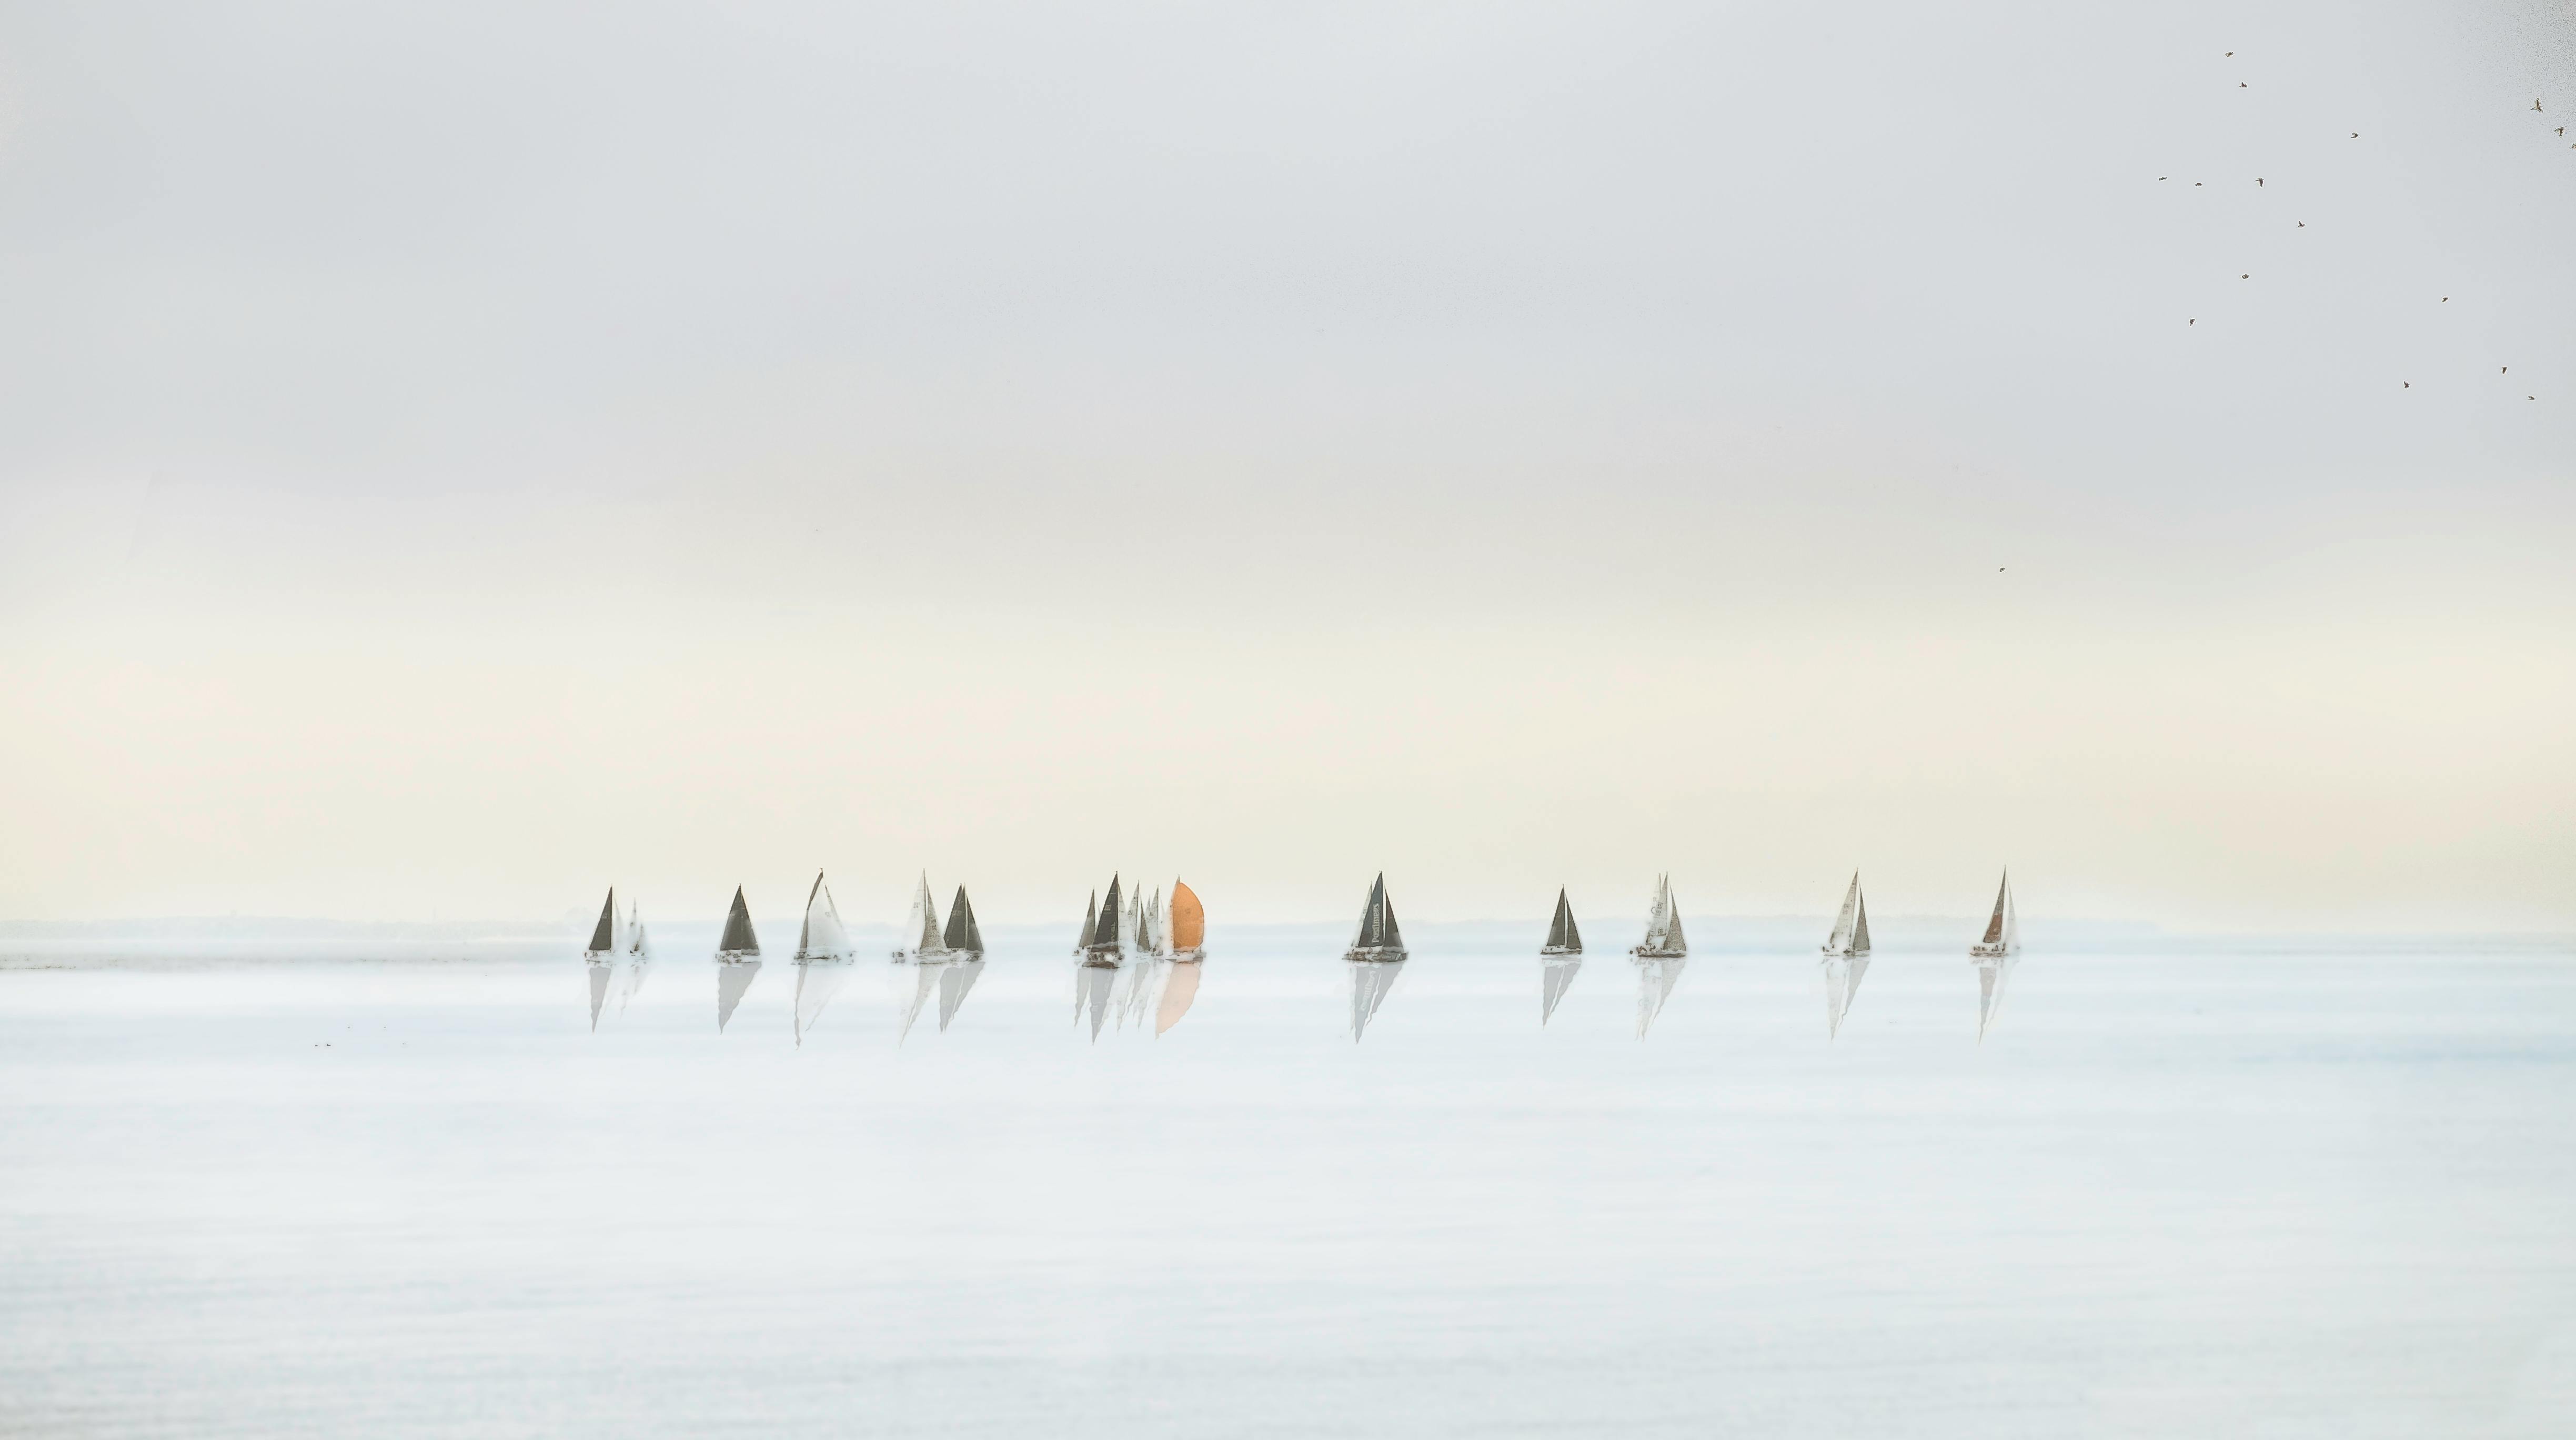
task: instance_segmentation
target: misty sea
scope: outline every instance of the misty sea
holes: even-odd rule
[[[578,940],[461,942],[444,955],[163,941],[100,949],[0,939],[0,1431],[35,1437],[786,1436],[2563,1436],[2576,1432],[2576,951],[2532,940],[2368,942],[2033,936],[1993,1034],[1980,1046],[1964,935],[1890,922],[1841,1036],[1829,1042],[1813,937],[1693,920],[1699,950],[1648,1037],[1636,1035],[1636,967],[1596,952],[1544,1028],[1530,926],[1412,926],[1415,958],[1356,1045],[1335,926],[1216,929],[1196,1005],[1174,1031],[1075,1028],[1066,935],[992,927],[993,963],[945,1034],[927,1014],[899,1047],[886,964],[869,960],[799,1048],[790,1037],[791,966],[773,958],[721,1036],[704,936],[674,927],[633,1006],[589,1032]]]

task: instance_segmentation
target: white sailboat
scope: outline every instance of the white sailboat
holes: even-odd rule
[[[899,963],[915,963],[946,959],[947,955],[938,908],[924,873],[920,877],[911,901],[908,918],[898,937],[898,947],[890,958]]]
[[[1539,953],[1542,958],[1542,1026],[1547,1022],[1582,967],[1582,943],[1566,892],[1561,888],[1558,903]]]
[[[811,890],[797,949],[793,958],[797,973],[793,1024],[796,1043],[801,1047],[802,1035],[818,1022],[820,1014],[848,978],[857,956],[820,870]]]
[[[1855,871],[1829,937],[1821,948],[1830,1038],[1835,1038],[1867,969],[1871,950],[1865,900],[1858,875]]]
[[[1687,956],[1687,945],[1668,874],[1660,877],[1651,907],[1645,935],[1640,944],[1632,949],[1631,954],[1642,959],[1681,959]]]
[[[2020,952],[2016,913],[2006,870],[2003,876],[1990,919],[1979,940],[1969,947],[1969,953],[1979,972],[1980,989],[1978,1035],[1980,1043],[1995,1019]]]
[[[717,966],[717,1016],[721,1033],[761,967],[760,952],[742,889],[738,887],[729,910],[714,958]]]

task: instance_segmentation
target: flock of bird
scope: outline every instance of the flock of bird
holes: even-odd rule
[[[2542,97],[2535,97],[2530,108],[2531,112],[2547,116]],[[2258,189],[2266,188],[2266,177],[2256,176],[2252,181]],[[2556,136],[2563,139],[2566,134],[2566,126],[2557,126],[2554,131]],[[2363,138],[2361,132],[2351,130],[2348,134],[2350,140],[2358,141]],[[2499,376],[2509,375],[2510,365],[2499,365]],[[2240,281],[2250,281],[2253,277],[2251,272],[2240,272]],[[2401,380],[2401,390],[2412,390],[2411,380]],[[2302,230],[2308,228],[2304,220],[2296,220],[2293,227]],[[2188,317],[2187,328],[2196,328],[2197,317]],[[2233,59],[2237,53],[2231,50],[2224,53],[2223,58]],[[2451,297],[2442,295],[2437,303],[2448,304]],[[2170,181],[2171,175],[2161,175],[2156,178],[2161,182]],[[2240,81],[2238,89],[2251,89],[2248,82]],[[2205,182],[2193,181],[2193,188],[2205,188]],[[2536,401],[2536,394],[2526,394],[2526,401]],[[2571,142],[2570,149],[2576,149],[2576,142]]]

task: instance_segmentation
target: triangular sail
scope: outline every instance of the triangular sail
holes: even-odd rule
[[[850,958],[852,948],[822,873],[818,871],[818,875],[811,890],[795,958],[800,961],[810,960],[837,961]]]
[[[1171,895],[1171,943],[1175,953],[1195,952],[1204,949],[1205,919],[1203,905],[1192,889],[1176,878]]]
[[[718,948],[720,954],[756,957],[760,952],[742,889],[738,887],[727,917]]]
[[[1121,903],[1121,881],[1115,874],[1098,914],[1097,926],[1089,946],[1096,951],[1116,951],[1120,946],[1123,934],[1120,915]]]
[[[1850,952],[1856,956],[1867,956],[1871,950],[1871,945],[1865,897],[1859,900],[1853,933],[1850,939]],[[1855,987],[1858,980],[1855,975]]]
[[[1856,913],[1860,897],[1859,877],[1856,871],[1843,899],[1825,949],[1838,953],[1848,952],[1852,942]]]
[[[2007,872],[1999,888],[1990,919],[1981,939],[1980,944],[1993,945],[2004,943],[2009,897],[2009,880]]]
[[[941,939],[944,948],[953,952],[980,954],[983,949],[980,934],[965,888],[961,885],[957,888]]]
[[[585,953],[592,955],[599,955],[613,952],[615,948],[616,907],[613,887],[610,887]]]
[[[1547,949],[1577,954],[1582,950],[1579,930],[1572,914],[1566,892],[1562,888],[1545,943]]]
[[[1096,927],[1098,904],[1098,895],[1096,891],[1088,897],[1086,908],[1086,917],[1078,936],[1076,948],[1077,954],[1087,952],[1092,942]]]
[[[1363,915],[1359,932],[1353,943],[1353,950],[1400,950],[1403,944],[1399,926],[1381,873],[1374,881]]]
[[[938,909],[924,872],[919,879],[916,901],[921,921],[915,929],[914,940],[915,948],[922,953],[937,953],[942,947],[942,933]]]

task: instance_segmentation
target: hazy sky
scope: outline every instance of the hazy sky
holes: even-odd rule
[[[713,920],[736,882],[782,913],[822,864],[851,912],[892,914],[921,866],[999,921],[1072,920],[1113,866],[1190,875],[1217,921],[1351,916],[1380,867],[1409,917],[1542,916],[1563,883],[1586,913],[1639,911],[1659,869],[1693,911],[1828,912],[1857,865],[1882,912],[1973,912],[2009,860],[2026,912],[2212,926],[2533,928],[2576,922],[2576,140],[2576,10],[2566,3],[2223,5],[474,5],[0,4],[0,918],[246,913],[437,918],[557,915],[621,880],[655,913]]]

